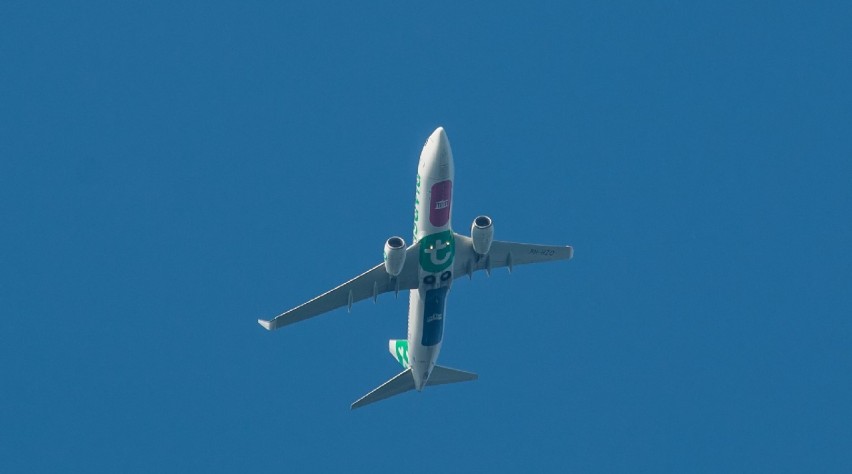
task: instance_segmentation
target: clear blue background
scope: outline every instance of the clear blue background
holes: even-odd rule
[[[278,5],[273,2],[6,2],[0,9],[0,464],[2,472],[634,472],[852,472],[852,85],[852,8],[848,2],[393,2]],[[464,233],[477,213],[492,215],[500,239],[575,245],[575,260],[458,281],[451,294],[442,363],[480,373],[478,382],[406,394],[351,413],[348,404],[399,371],[387,350],[387,339],[405,337],[407,298],[388,295],[270,334],[254,322],[294,306],[380,262],[383,241],[392,234],[410,237],[417,158],[425,138],[440,124],[447,128],[456,160],[454,227]]]

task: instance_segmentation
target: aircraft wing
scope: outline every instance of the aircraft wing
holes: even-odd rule
[[[531,244],[502,241],[493,241],[489,253],[485,256],[479,256],[473,249],[472,238],[455,233],[456,251],[455,255],[454,274],[456,278],[465,275],[471,276],[475,271],[484,270],[490,274],[491,268],[508,267],[510,272],[515,265],[528,264],[570,259],[573,255],[573,248],[569,246],[558,246]]]
[[[375,301],[378,295],[387,292],[418,288],[418,243],[407,247],[405,263],[402,270],[397,277],[393,277],[386,272],[384,263],[379,264],[351,280],[269,320],[258,319],[259,324],[268,330],[272,330],[313,317],[340,307],[347,306],[350,310],[353,303],[372,297]]]

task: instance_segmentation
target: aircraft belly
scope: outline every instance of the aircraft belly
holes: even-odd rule
[[[416,184],[414,224],[414,241],[419,243],[419,289],[410,291],[408,343],[410,364],[415,381],[415,389],[420,390],[424,387],[440,353],[443,338],[445,305],[452,279],[452,272],[455,255],[455,239],[451,226],[454,171],[452,152],[443,129],[439,128],[427,141],[421,154]]]
[[[417,389],[420,390],[426,383],[430,374],[436,363],[442,346],[447,295],[449,293],[451,279],[442,286],[423,286],[410,292],[408,345],[409,358]]]

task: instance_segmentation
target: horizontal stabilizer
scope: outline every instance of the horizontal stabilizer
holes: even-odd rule
[[[407,368],[402,372],[367,394],[352,404],[351,409],[355,409],[405,392],[415,388],[414,378],[411,373],[411,369]]]
[[[479,376],[477,374],[451,368],[435,365],[427,382],[427,386],[437,385],[461,382],[476,380]]]
[[[415,384],[411,369],[407,367],[404,371],[383,384],[352,404],[351,409],[355,409],[411,390],[415,388]],[[431,386],[477,380],[478,374],[436,365],[433,369],[426,385]]]

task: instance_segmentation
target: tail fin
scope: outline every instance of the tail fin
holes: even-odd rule
[[[392,356],[406,369],[410,367],[408,355],[408,340],[400,340],[390,339],[389,342],[389,350]]]

